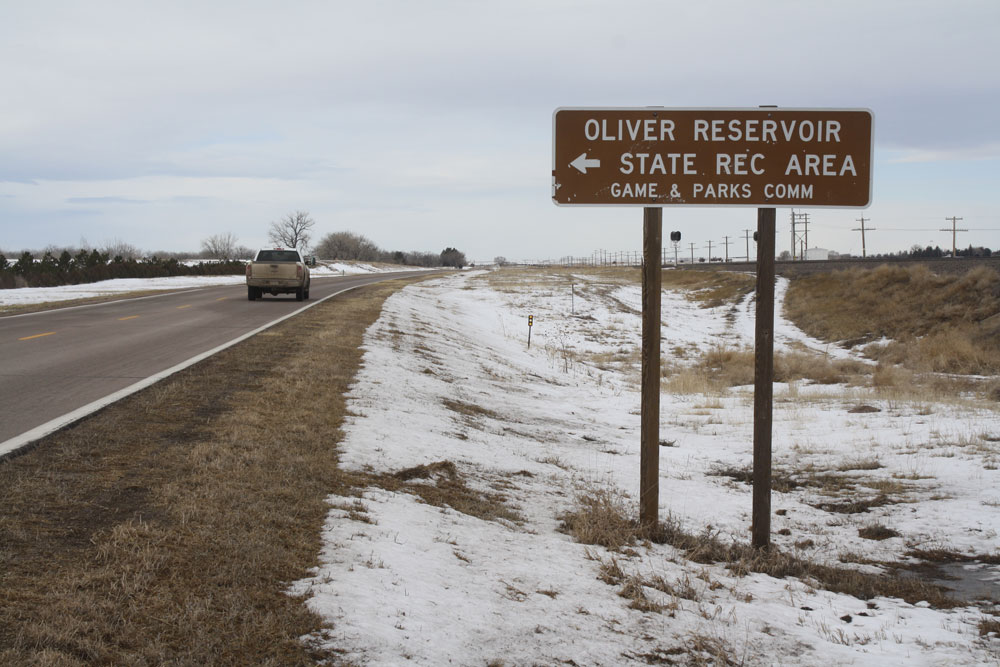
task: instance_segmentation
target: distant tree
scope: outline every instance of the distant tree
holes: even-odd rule
[[[494,258],[494,264],[495,264],[502,267],[507,265],[508,261],[504,256],[498,256]]]
[[[467,263],[464,253],[452,247],[448,247],[441,252],[441,265],[448,267],[463,268]]]
[[[13,267],[13,271],[17,274],[22,276],[29,275],[34,265],[34,256],[29,252],[25,250]]]
[[[428,267],[441,266],[441,258],[439,254],[424,252],[412,251],[406,254],[406,259],[405,263],[410,266]]]
[[[781,260],[790,260],[791,258],[791,254],[788,250],[784,250],[779,254],[778,259]]]
[[[322,238],[315,248],[315,254],[325,259],[336,260],[377,261],[387,254],[373,242],[364,236],[345,231],[331,233]]]
[[[273,244],[290,248],[295,248],[303,250],[307,249],[311,238],[311,231],[316,224],[306,211],[297,211],[286,215],[281,219],[272,223],[268,232],[269,239]]]
[[[61,271],[66,272],[72,267],[73,259],[72,255],[70,253],[68,249],[64,249],[60,255],[58,261],[58,265]]]
[[[113,258],[120,257],[124,261],[130,261],[139,259],[143,254],[141,250],[131,244],[118,239],[106,242],[103,249],[104,253]]]
[[[204,257],[227,261],[237,257],[237,237],[230,232],[213,235],[202,240],[201,244],[202,248],[202,253]]]

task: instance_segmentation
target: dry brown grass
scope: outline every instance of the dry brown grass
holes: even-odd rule
[[[851,569],[819,564],[780,550],[773,546],[768,549],[756,549],[745,543],[725,542],[714,532],[707,529],[700,534],[687,533],[672,517],[652,528],[639,526],[637,521],[629,519],[625,502],[609,490],[592,491],[581,494],[578,500],[578,509],[565,515],[562,529],[582,543],[599,545],[617,551],[642,541],[668,544],[681,551],[686,560],[704,564],[725,563],[727,568],[739,577],[754,572],[778,578],[796,577],[816,587],[866,600],[882,596],[900,598],[910,603],[925,601],[938,608],[952,608],[965,604],[949,596],[946,589],[911,577],[872,574]],[[618,585],[629,579],[612,558],[613,566],[605,563],[600,575],[602,580]]]
[[[288,583],[307,576],[316,562],[330,493],[352,495],[356,481],[338,470],[336,446],[344,413],[343,395],[359,365],[361,334],[378,316],[383,300],[403,283],[396,280],[356,290],[310,310],[270,331],[275,335],[255,337],[45,439],[34,449],[0,466],[0,664],[199,664],[310,665],[325,657],[304,645],[299,638],[322,629],[322,620],[285,591]]]
[[[986,636],[992,634],[995,636],[1000,636],[1000,621],[995,617],[983,617],[983,618],[978,625],[979,634],[982,636]]]
[[[699,302],[705,307],[715,307],[736,302],[755,289],[755,277],[748,273],[721,271],[671,270],[662,272],[662,283],[664,288],[686,289],[690,292],[690,298]]]
[[[559,517],[561,521],[560,530],[572,536],[581,543],[599,545],[612,550],[617,550],[633,542],[637,534],[636,522],[627,518],[628,509],[625,501],[620,495],[609,490],[601,488],[589,490],[577,498],[578,508]]]
[[[666,380],[665,388],[672,393],[687,394],[698,393],[719,394],[729,387],[753,384],[755,359],[753,348],[716,345],[701,355],[693,366],[683,367],[664,365],[661,374]],[[775,382],[785,382],[806,381],[821,384],[849,383],[860,384],[865,376],[871,372],[870,367],[862,362],[850,360],[838,360],[819,354],[809,352],[790,351],[775,354],[774,361]]]
[[[448,507],[462,513],[487,521],[502,521],[514,524],[522,522],[523,518],[507,505],[507,498],[500,493],[478,490],[468,485],[457,466],[452,461],[440,461],[389,473],[358,475],[354,482],[360,486],[376,486],[388,491],[409,493],[418,497],[425,503],[440,507]]]
[[[848,341],[854,345],[887,338],[894,342],[869,351],[877,358],[888,363],[900,363],[914,370],[989,375],[1000,373],[1000,346],[995,345],[1000,332],[1000,274],[991,268],[979,267],[962,274],[935,275],[926,266],[898,267],[884,265],[872,270],[857,269],[805,276],[792,281],[785,302],[785,315],[813,337],[828,341]]]
[[[873,523],[858,529],[858,533],[859,537],[871,540],[879,541],[900,536],[900,533],[888,527],[878,523]]]

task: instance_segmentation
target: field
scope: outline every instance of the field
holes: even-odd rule
[[[663,305],[664,393],[661,418],[661,508],[665,524],[649,535],[637,531],[639,286],[637,271],[502,271],[407,290],[389,299],[378,323],[369,330],[363,368],[349,398],[341,465],[372,476],[399,475],[424,483],[421,492],[372,485],[357,499],[337,506],[327,520],[325,565],[295,587],[333,627],[315,639],[358,664],[453,661],[463,664],[739,664],[868,662],[882,664],[995,662],[998,655],[992,604],[971,604],[976,594],[996,595],[1000,423],[992,378],[921,374],[809,336],[782,316],[776,326],[774,550],[764,555],[748,550],[752,413],[752,281],[748,276],[667,272]],[[488,496],[493,517],[448,500],[447,489],[458,483]],[[533,315],[532,347],[527,349],[527,315]],[[792,289],[780,280],[779,299]]]
[[[851,291],[876,277],[844,275],[832,284],[780,280],[776,292],[786,307],[776,324],[773,550],[760,554],[749,548],[753,306],[749,275],[667,271],[664,275],[660,527],[637,530],[640,275],[637,270],[502,270],[430,279],[401,289],[369,288],[346,304],[314,308],[301,350],[272,362],[268,338],[249,342],[102,413],[0,468],[8,516],[3,520],[0,658],[12,663],[185,663],[482,664],[967,664],[1000,662],[1000,619],[990,598],[997,599],[1000,457],[1000,405],[988,328],[997,274],[965,277],[980,295],[959,325],[958,311],[935,307],[908,321],[904,290],[892,294],[896,331],[864,320],[879,304],[844,313]],[[953,326],[969,331],[964,367],[929,356],[920,342]],[[253,387],[280,377],[322,409],[253,403]],[[967,288],[920,275],[909,278],[965,298]],[[236,378],[222,394],[209,379],[223,372]],[[527,315],[533,315],[531,347],[527,347]]]

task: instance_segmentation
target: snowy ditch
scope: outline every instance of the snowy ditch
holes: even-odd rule
[[[306,640],[327,645],[358,664],[666,664],[727,659],[745,664],[968,664],[1000,661],[1000,640],[979,630],[990,609],[984,602],[939,610],[924,601],[882,597],[865,600],[824,590],[814,581],[750,574],[738,577],[724,565],[689,562],[672,546],[640,543],[619,552],[579,543],[559,529],[566,512],[576,509],[580,495],[599,488],[636,508],[639,464],[639,284],[612,284],[585,274],[523,274],[522,281],[476,271],[406,288],[387,300],[382,315],[366,334],[363,367],[350,394],[341,459],[345,468],[380,476],[422,467],[429,488],[446,473],[509,511],[491,519],[426,501],[405,490],[372,485],[358,499],[332,498],[320,569],[291,588],[329,621],[329,632]],[[786,484],[773,494],[773,543],[781,550],[821,564],[894,575],[887,563],[910,563],[914,552],[949,552],[971,560],[946,565],[948,572],[984,582],[972,595],[995,592],[1000,568],[973,560],[980,555],[996,556],[1000,486],[1000,420],[996,406],[971,399],[912,400],[860,386],[796,382],[775,384],[773,470]],[[752,490],[737,474],[749,468],[752,452],[752,386],[700,393],[664,393],[661,400],[660,513],[689,532],[748,542]],[[712,348],[752,346],[753,320],[749,297],[724,307],[702,308],[680,290],[663,293],[663,358],[681,369]],[[809,338],[778,315],[775,348],[849,359],[853,353]],[[654,610],[636,609],[607,578],[608,567],[638,581],[665,584],[642,589]],[[526,349],[527,315],[534,315],[532,348]],[[781,299],[788,284],[780,280],[776,296]]]

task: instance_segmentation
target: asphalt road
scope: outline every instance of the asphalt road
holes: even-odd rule
[[[347,288],[427,272],[410,272],[313,279],[309,301],[297,302],[292,295],[267,296],[254,302],[248,301],[245,285],[212,287],[135,299],[0,318],[0,451],[29,432],[248,333],[331,294]]]

